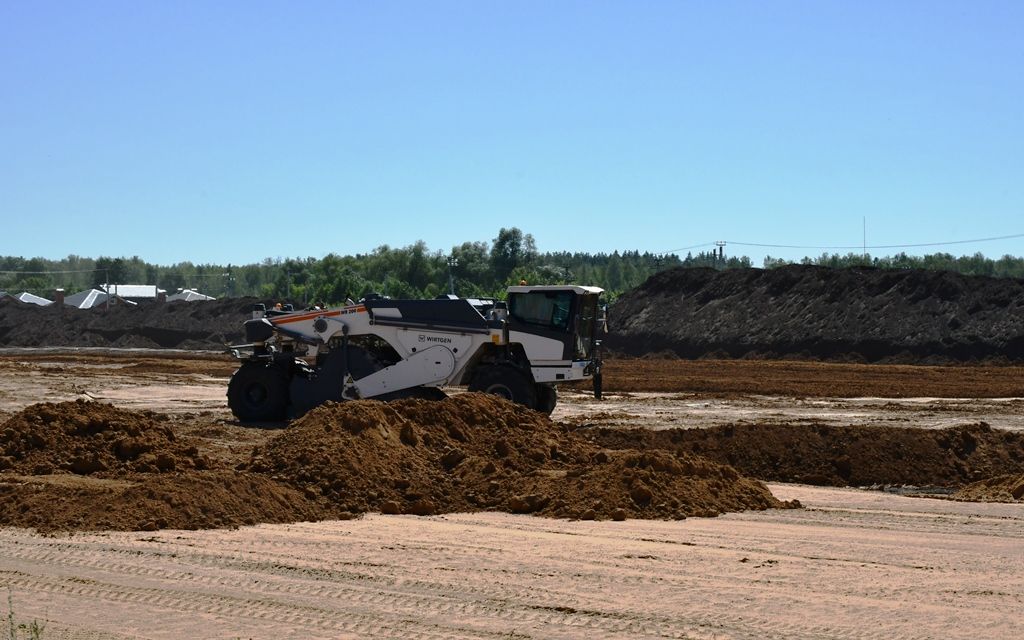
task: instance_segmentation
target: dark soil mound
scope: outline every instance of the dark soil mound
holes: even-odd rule
[[[141,348],[222,349],[226,343],[241,343],[244,337],[244,323],[250,316],[253,303],[260,302],[252,297],[199,302],[141,303],[137,306],[113,305],[108,309],[100,308],[81,310],[65,306],[52,305],[44,307],[22,303],[12,298],[0,299],[0,347],[51,347],[55,346]]]
[[[950,272],[861,268],[840,269],[795,265],[770,270],[746,269],[723,271],[679,268],[656,274],[636,289],[622,296],[611,309],[612,326],[605,344],[614,352],[635,356],[669,352],[685,358],[714,357],[787,357],[875,362],[934,362],[995,360],[1024,361],[1024,280],[961,275]]]
[[[745,475],[764,480],[835,486],[875,486],[960,487],[972,482],[999,475],[1024,473],[1024,434],[993,430],[984,422],[939,430],[907,428],[855,426],[737,424],[707,429],[673,429],[664,431],[599,429],[589,431],[589,436],[597,445],[617,448],[662,449],[682,454],[697,454],[723,464],[729,464]]]
[[[1024,502],[1024,474],[1015,474],[1013,475],[1004,475],[970,484],[953,494],[953,499],[966,501],[989,502]]]
[[[578,518],[678,518],[746,509],[761,509],[783,506],[761,484],[739,476],[733,469],[690,454],[601,450],[565,426],[552,423],[547,416],[486,394],[464,394],[438,402],[406,400],[387,403],[363,401],[324,405],[310,412],[253,454],[249,469],[289,483],[346,514],[377,510],[387,513],[429,514],[462,511],[493,510]]]

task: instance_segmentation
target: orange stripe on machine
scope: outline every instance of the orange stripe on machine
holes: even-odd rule
[[[327,311],[320,311],[285,317],[278,319],[270,319],[273,324],[279,325],[303,321],[313,319],[320,317],[335,317],[348,314],[365,312],[366,308],[362,304],[354,307],[347,307],[341,310]]]

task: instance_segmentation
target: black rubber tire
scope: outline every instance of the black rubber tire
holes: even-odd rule
[[[556,388],[552,385],[538,383],[535,385],[536,401],[536,409],[549,415],[551,415],[557,403],[557,393]]]
[[[288,384],[287,377],[280,367],[272,365],[252,364],[242,364],[230,380],[227,393],[229,407],[234,415],[242,422],[267,422],[284,420],[289,402]]]
[[[516,403],[524,405],[532,409],[537,409],[537,398],[535,386],[524,374],[509,366],[491,366],[476,373],[472,383],[468,386],[469,391],[481,392],[494,394]]]

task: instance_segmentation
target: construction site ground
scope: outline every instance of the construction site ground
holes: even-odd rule
[[[45,622],[44,639],[359,637],[454,638],[763,638],[1003,638],[1024,636],[1024,503],[952,500],[957,486],[938,471],[916,483],[856,482],[874,489],[822,485],[844,481],[815,471],[816,485],[762,479],[779,500],[798,500],[803,508],[733,512],[713,518],[590,520],[485,512],[421,516],[368,514],[359,518],[195,530],[115,531],[54,531],[44,535],[18,526],[0,529],[0,587],[8,587],[15,624]],[[691,446],[680,430],[698,428],[710,435],[698,443],[706,454],[732,455],[738,468],[760,469],[761,460],[725,449],[725,441],[751,430],[768,450],[793,429],[804,429],[836,448],[851,430],[879,441],[893,437],[908,458],[916,455],[909,428],[927,445],[939,433],[954,433],[988,456],[982,462],[964,458],[963,479],[971,480],[992,466],[1018,460],[1024,425],[1024,368],[1004,366],[939,367],[774,361],[611,360],[606,364],[606,397],[598,402],[585,388],[563,390],[553,417],[612,449],[625,438],[649,447],[669,446],[657,433],[672,434],[672,446]],[[282,432],[282,425],[240,426],[225,407],[225,387],[235,362],[221,354],[165,351],[0,351],[0,423],[37,403],[84,399],[142,413],[159,412],[178,441],[197,442],[210,464],[233,468]],[[853,468],[884,477],[892,461],[852,460]],[[810,449],[793,460],[773,460],[781,472],[800,475],[784,465],[821,463]]]

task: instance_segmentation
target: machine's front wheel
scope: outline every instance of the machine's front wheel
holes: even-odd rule
[[[288,382],[284,371],[278,366],[253,363],[245,363],[237,370],[230,380],[227,393],[229,406],[233,413],[240,421],[248,422],[279,421],[285,419],[288,402]]]
[[[554,385],[544,384],[536,384],[535,388],[537,400],[536,403],[536,409],[550,415],[553,411],[557,403],[557,393]]]
[[[494,394],[516,403],[521,404],[534,409],[538,408],[536,391],[533,383],[524,375],[517,370],[509,366],[491,366],[477,373],[469,387],[469,391],[474,391]]]

